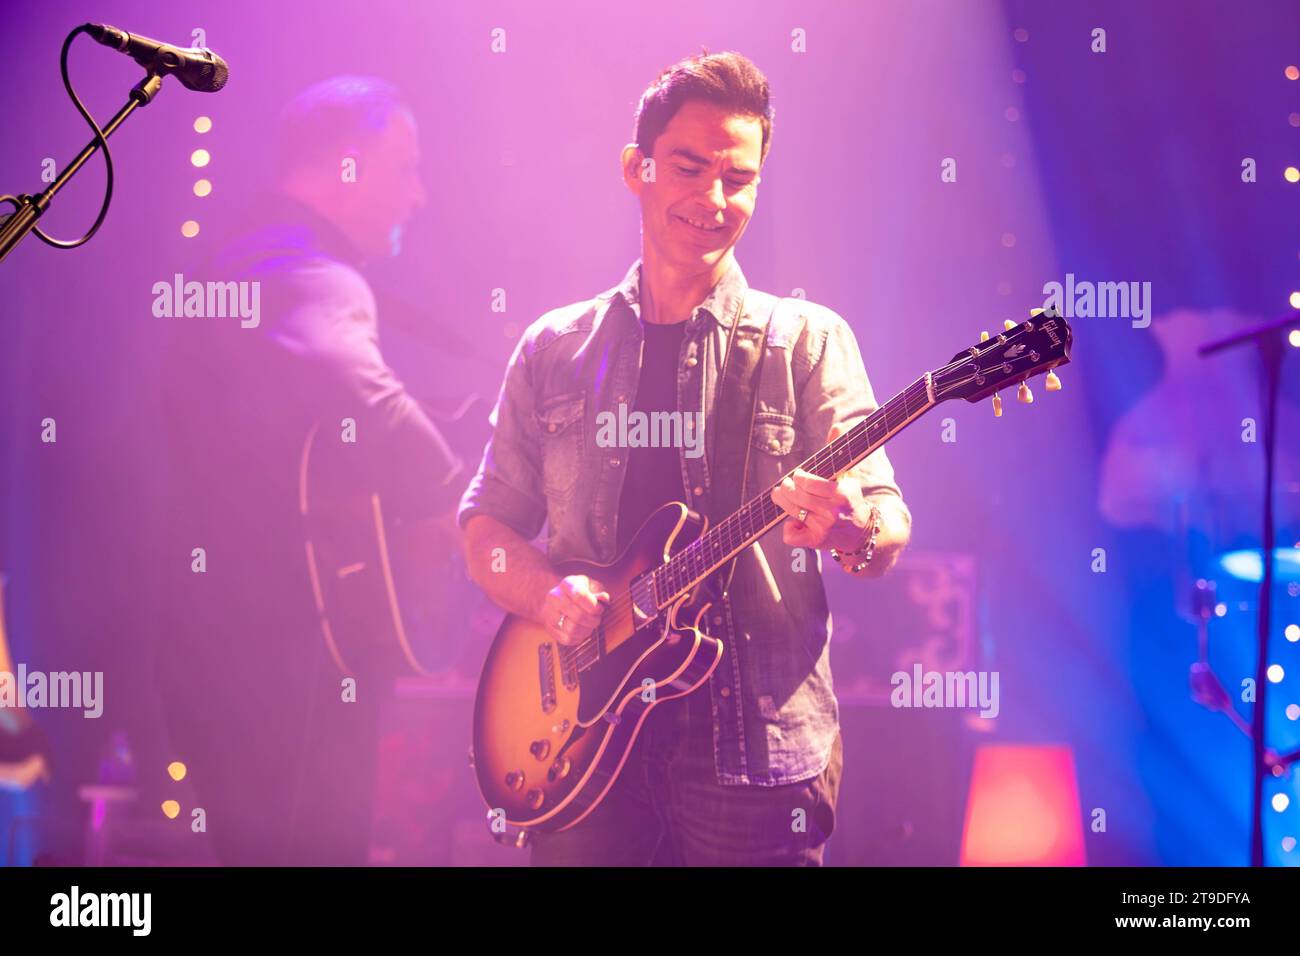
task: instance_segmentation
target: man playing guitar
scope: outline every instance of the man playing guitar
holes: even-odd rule
[[[815,450],[878,408],[853,331],[835,311],[799,299],[776,300],[749,288],[733,251],[754,213],[761,170],[771,144],[772,116],[767,79],[748,59],[734,52],[691,57],[665,70],[643,94],[636,116],[635,141],[622,149],[623,181],[641,203],[641,256],[618,286],[590,300],[551,311],[529,326],[513,353],[491,420],[495,430],[458,511],[470,574],[496,603],[549,629],[554,641],[572,648],[596,629],[612,595],[592,576],[558,574],[554,566],[572,558],[609,562],[655,509],[672,500],[694,507],[708,496],[720,464],[711,458],[717,411],[730,397],[718,392],[731,330],[771,322],[761,353],[755,409],[743,475],[749,489],[765,489]],[[533,865],[819,865],[834,822],[842,759],[838,709],[829,668],[830,617],[820,573],[823,547],[851,576],[876,577],[890,569],[910,537],[911,518],[883,449],[832,481],[798,470],[772,493],[772,501],[792,517],[734,559],[733,574],[703,623],[725,644],[724,657],[700,689],[653,708],[610,792],[588,815],[566,830],[534,834]],[[704,454],[627,440],[611,447],[597,423],[618,412],[703,418]],[[528,544],[548,525],[547,554]]]
[[[362,267],[397,253],[401,228],[425,198],[418,175],[419,139],[414,117],[394,87],[377,77],[339,76],[315,84],[286,105],[276,130],[276,184],[201,268],[204,279],[259,281],[266,315],[256,328],[193,319],[173,324],[163,376],[171,467],[166,549],[160,574],[167,583],[159,630],[158,679],[173,746],[190,767],[217,858],[225,865],[364,865],[369,859],[373,782],[379,750],[380,703],[390,682],[373,665],[377,654],[351,656],[347,675],[339,673],[321,638],[322,621],[305,558],[300,500],[304,439],[315,431],[317,443],[383,492],[385,504],[443,513],[459,498],[462,462],[381,354],[377,302]],[[345,178],[339,170],[346,159],[358,163],[365,175]],[[194,548],[204,549],[202,574],[189,558]],[[380,633],[384,618],[371,614],[364,623]]]

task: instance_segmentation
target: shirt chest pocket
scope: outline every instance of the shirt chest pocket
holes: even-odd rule
[[[750,456],[750,489],[765,487],[774,482],[792,468],[791,457],[796,440],[793,416],[772,412],[760,412],[756,415],[751,434],[751,443],[753,452]]]
[[[549,397],[535,413],[540,436],[544,490],[548,496],[564,494],[572,490],[577,480],[581,466],[584,431],[585,397],[581,392]]]
[[[752,443],[754,448],[774,458],[781,459],[792,453],[796,437],[793,416],[772,412],[757,412],[752,431]]]

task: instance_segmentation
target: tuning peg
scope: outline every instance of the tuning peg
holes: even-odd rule
[[[995,417],[1002,417],[1002,404],[1001,397],[995,393],[992,398],[992,401]]]
[[[1035,317],[1043,313],[1046,309],[1040,308],[1030,309],[1030,318]]]
[[[1015,328],[1016,324],[1014,321],[1007,319],[1009,320],[1004,320],[1004,330],[1010,330]]]
[[[1061,381],[1054,370],[1049,370],[1045,382],[1046,391],[1060,391],[1062,386]]]
[[[980,342],[982,343],[988,340],[990,336],[987,331],[982,331],[980,335]]]
[[[1033,400],[1033,396],[1026,382],[1022,381],[1018,387],[1017,396],[1017,400],[1025,404],[1032,404]]]

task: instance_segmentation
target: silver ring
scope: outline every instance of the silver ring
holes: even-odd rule
[[[804,523],[808,514],[808,509],[801,509],[799,515],[798,519],[800,523]]]
[[[567,615],[561,614],[558,621],[557,620],[556,628],[562,631],[566,617]]]

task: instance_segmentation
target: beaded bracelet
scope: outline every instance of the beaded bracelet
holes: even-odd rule
[[[879,510],[873,505],[868,523],[869,535],[864,546],[849,552],[840,552],[834,548],[830,548],[832,557],[837,563],[843,564],[842,557],[854,558],[865,554],[864,560],[849,569],[851,573],[856,574],[860,572],[868,566],[874,556],[878,533],[881,529]]]

